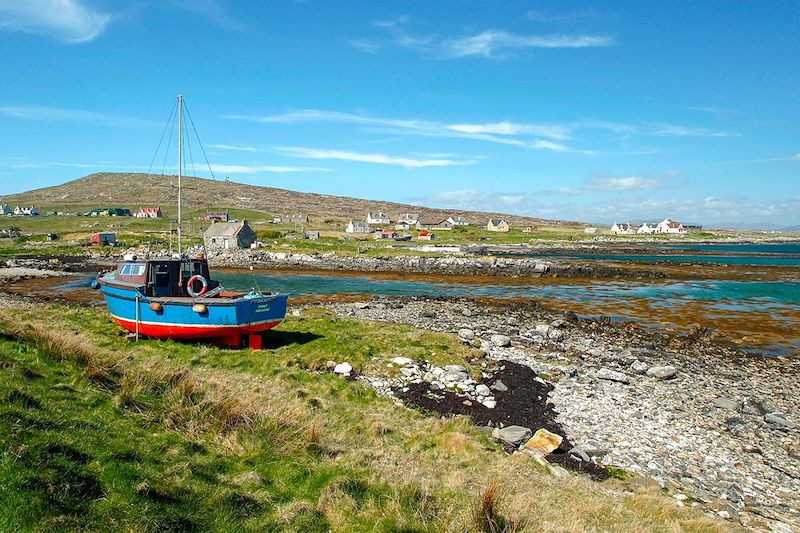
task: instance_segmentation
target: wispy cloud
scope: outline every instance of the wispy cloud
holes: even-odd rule
[[[268,173],[288,173],[311,172],[330,172],[332,169],[317,167],[305,167],[283,166],[259,165],[233,165],[211,164],[210,166],[212,171],[219,173],[247,174]]]
[[[597,179],[589,182],[585,185],[586,190],[601,191],[609,191],[614,192],[639,190],[643,189],[656,188],[660,186],[659,181],[653,178],[645,178],[638,176],[625,176],[623,177],[614,177]]]
[[[366,153],[336,150],[299,147],[277,147],[276,150],[291,157],[326,160],[338,160],[360,162],[399,166],[407,168],[442,167],[474,164],[477,160],[473,159],[467,160],[460,160],[449,158],[429,158],[425,159],[393,156],[377,153]]]
[[[800,161],[800,153],[797,154],[792,157],[792,159],[795,161]]]
[[[590,18],[596,18],[598,13],[591,11],[584,11],[560,13],[549,13],[539,10],[530,10],[525,14],[525,18],[537,22],[560,22],[571,21]]]
[[[171,0],[169,4],[174,7],[202,17],[212,24],[224,29],[240,32],[252,31],[252,27],[243,22],[232,15],[228,7],[222,3],[216,0]]]
[[[239,146],[223,144],[212,144],[211,147],[219,149],[232,151],[251,152],[260,152],[265,150],[260,148],[249,146]]]
[[[615,44],[614,39],[608,36],[590,35],[520,35],[498,30],[492,29],[476,34],[453,39],[447,39],[421,47],[443,58],[461,58],[470,56],[495,57],[506,57],[510,52],[540,48],[575,48],[606,47]]]
[[[741,112],[733,110],[715,107],[705,106],[680,106],[677,108],[686,110],[712,114],[717,115],[734,115],[741,114]]]
[[[730,137],[738,135],[734,132],[714,130],[704,128],[688,127],[676,125],[664,124],[655,124],[653,134],[657,136],[682,137]]]
[[[411,200],[422,205],[438,206],[457,209],[506,212],[510,209],[520,207],[526,200],[526,195],[521,193],[491,192],[472,189],[460,189],[452,191],[445,191],[431,195],[416,197]]]
[[[415,50],[429,57],[441,59],[456,59],[475,56],[490,58],[506,58],[516,53],[536,49],[608,47],[616,44],[612,36],[580,34],[576,35],[558,34],[541,35],[519,34],[497,29],[489,29],[476,33],[453,37],[444,37],[433,35],[416,35],[407,30],[406,26],[409,21],[408,17],[400,17],[391,20],[377,21],[372,25],[386,30],[391,34],[393,43],[398,46]],[[350,43],[359,48],[364,41],[357,40]]]
[[[381,46],[378,42],[366,39],[352,39],[348,41],[351,46],[363,52],[371,54],[376,54],[380,50]]]
[[[16,31],[45,36],[67,43],[82,43],[91,41],[101,35],[113,18],[110,14],[99,11],[88,6],[79,0],[0,0],[0,30]]]
[[[288,112],[283,114],[267,116],[226,114],[224,118],[265,123],[285,123],[289,124],[309,122],[332,122],[357,124],[374,127],[382,131],[423,136],[461,138],[503,144],[513,145],[528,148],[562,152],[570,150],[567,146],[557,141],[567,138],[569,134],[568,129],[559,125],[543,124],[514,124],[510,123],[476,124],[447,124],[434,121],[411,119],[394,119],[334,111],[309,109]],[[528,138],[512,138],[512,135],[527,135]],[[535,135],[546,138],[529,138]]]
[[[156,122],[133,117],[128,117],[100,112],[39,106],[29,106],[0,106],[0,114],[17,118],[47,122],[70,122],[85,123],[105,126],[124,127],[145,127],[158,126]]]

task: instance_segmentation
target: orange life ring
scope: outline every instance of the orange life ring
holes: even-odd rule
[[[188,279],[186,287],[186,291],[191,297],[196,298],[201,296],[207,292],[208,288],[208,283],[206,279],[201,275],[194,275]],[[202,289],[198,292],[195,292],[193,288],[193,283],[196,281],[200,281],[202,285]]]

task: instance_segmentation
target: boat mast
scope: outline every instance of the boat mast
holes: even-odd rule
[[[183,99],[182,95],[178,95],[177,98],[178,132],[178,200],[177,235],[177,241],[178,253],[182,253],[181,237],[182,215],[181,205],[182,195],[181,180],[182,182],[182,99]]]

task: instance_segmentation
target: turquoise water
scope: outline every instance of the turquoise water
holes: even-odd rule
[[[530,299],[553,298],[582,301],[603,298],[644,298],[656,300],[685,299],[736,302],[744,306],[771,303],[787,304],[800,306],[800,282],[695,281],[691,282],[659,283],[607,282],[592,284],[529,284],[453,283],[412,279],[383,279],[362,275],[335,276],[319,274],[249,273],[217,272],[215,276],[226,288],[246,290],[257,286],[264,290],[287,293],[296,297],[343,294],[427,296],[450,296],[489,297],[503,299]]]
[[[556,257],[589,260],[602,260],[632,262],[649,262],[656,261],[679,262],[691,262],[726,265],[791,266],[800,266],[800,243],[730,244],[703,244],[682,243],[678,244],[662,244],[650,246],[654,254],[640,253],[633,254],[627,253],[595,253],[575,251],[547,253],[512,254],[497,254],[498,256],[513,257]]]

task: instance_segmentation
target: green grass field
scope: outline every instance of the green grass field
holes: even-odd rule
[[[131,341],[119,335],[104,310],[39,306],[27,312],[0,309],[0,531],[550,531],[724,531],[721,525],[677,505],[658,492],[615,479],[600,484],[575,476],[557,480],[524,454],[507,455],[463,418],[440,419],[398,406],[356,381],[347,381],[322,370],[328,360],[351,362],[355,370],[391,374],[387,361],[398,355],[467,365],[472,352],[453,336],[416,330],[406,326],[339,319],[323,310],[309,310],[288,320],[271,334],[267,351],[236,351],[164,341]]]

